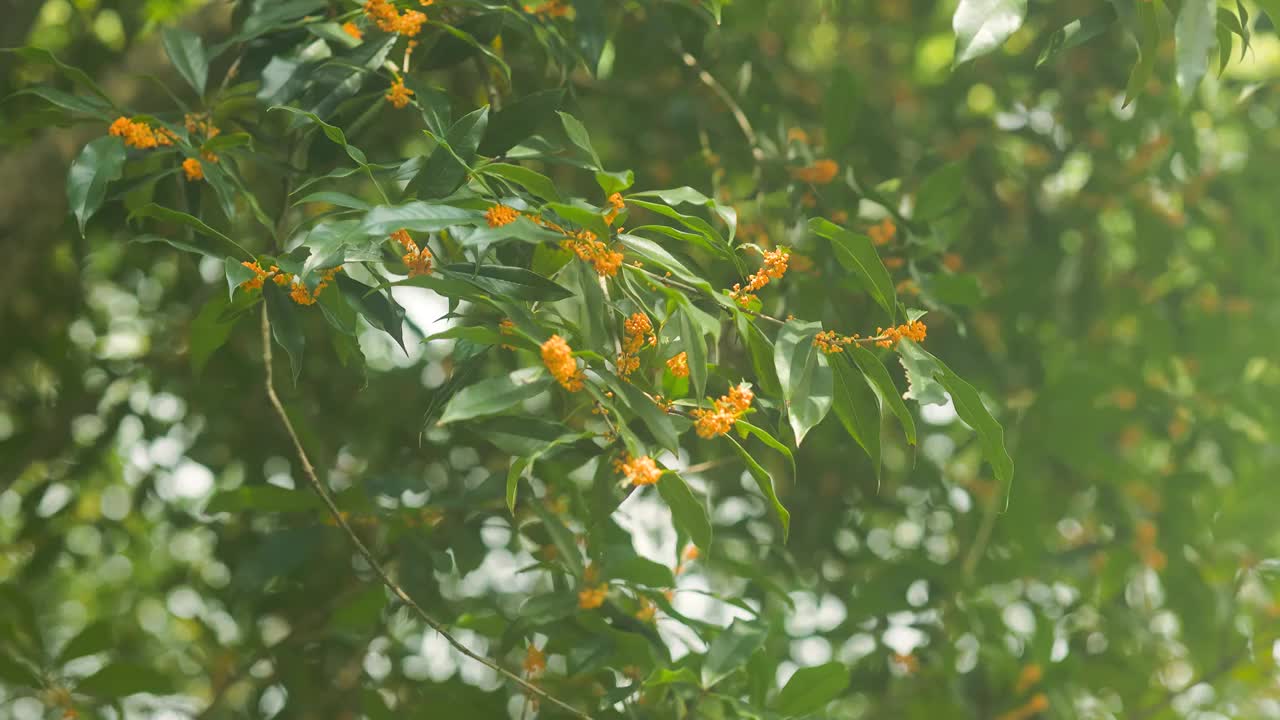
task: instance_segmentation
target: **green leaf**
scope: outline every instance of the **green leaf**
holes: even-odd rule
[[[772,477],[750,454],[741,444],[731,437],[726,436],[734,446],[740,456],[744,461],[750,474],[763,494],[767,497],[779,519],[783,532],[783,542],[789,537],[790,514],[782,504],[777,495]]]
[[[201,147],[202,150],[217,153],[222,153],[235,148],[242,147],[247,147],[253,150],[253,139],[251,134],[243,132],[221,134],[205,142]]]
[[[938,404],[946,404],[945,390],[937,381],[935,377],[938,368],[936,359],[913,342],[901,341],[897,346],[900,361],[906,371],[908,383],[908,391],[905,396],[916,401],[919,405]]]
[[[617,237],[626,248],[641,256],[647,263],[651,263],[666,271],[670,271],[675,278],[691,285],[709,295],[714,295],[714,290],[709,283],[698,274],[691,270],[658,243],[636,235],[628,234],[622,234]]]
[[[518,494],[519,480],[527,475],[533,465],[534,459],[526,457],[518,457],[512,459],[506,479],[505,498],[507,509],[513,516]]]
[[[557,516],[548,510],[543,502],[535,501],[530,504],[546,530],[558,552],[558,558],[566,564],[575,577],[581,578],[585,569],[582,560],[582,556],[574,536]]]
[[[403,311],[399,305],[379,291],[351,278],[345,273],[338,273],[335,278],[340,291],[354,310],[363,317],[374,327],[387,333],[404,349],[403,334]]]
[[[838,66],[833,69],[823,105],[823,121],[826,132],[826,140],[828,152],[836,152],[845,147],[854,136],[858,105],[862,92],[856,75],[846,67]]]
[[[1126,93],[1123,105],[1125,107],[1141,93],[1154,69],[1156,56],[1160,42],[1160,28],[1155,7],[1155,0],[1145,0],[1137,3],[1137,19],[1139,30],[1138,38],[1139,60],[1132,69],[1126,85]]]
[[[1274,31],[1280,34],[1280,0],[1257,0],[1257,5],[1269,16]]]
[[[499,413],[546,390],[552,380],[542,367],[536,366],[519,369],[501,377],[488,379],[464,388],[451,398],[438,422],[441,425],[477,417]]]
[[[323,509],[323,504],[315,494],[304,489],[291,489],[266,484],[253,486],[245,486],[216,493],[205,506],[204,512],[210,514],[226,512],[231,513],[239,513],[247,511],[270,512],[274,513],[307,512]]]
[[[4,100],[23,95],[34,95],[43,99],[56,106],[72,112],[89,115],[107,121],[114,119],[111,106],[99,98],[74,95],[49,87],[42,86],[30,87],[14,93]]]
[[[1118,19],[1114,6],[1106,5],[1101,10],[1088,16],[1074,20],[1052,34],[1048,42],[1037,59],[1036,66],[1040,67],[1061,53],[1079,46],[1104,33]]]
[[[64,63],[48,50],[36,47],[24,47],[15,49],[5,48],[0,48],[0,52],[12,52],[28,62],[50,65],[55,67],[76,84],[89,90],[108,104],[111,108],[115,109],[114,104],[109,97],[86,72],[76,67]]]
[[[535,245],[548,244],[558,247],[564,239],[562,235],[541,227],[528,218],[521,215],[513,222],[495,227],[482,227],[471,230],[455,230],[455,236],[463,247],[474,248],[476,258],[484,257],[489,247],[509,241],[516,240]]]
[[[557,111],[569,140],[578,147],[588,153],[594,164],[594,169],[602,169],[602,164],[599,157],[591,143],[589,135],[584,125],[577,119],[568,113]]]
[[[100,208],[105,197],[108,184],[122,177],[126,154],[125,146],[121,137],[103,136],[87,144],[72,163],[68,172],[66,187],[68,203],[77,220],[80,232],[83,237],[86,223]]]
[[[230,301],[220,293],[216,293],[201,309],[192,322],[190,330],[190,359],[193,372],[197,377],[201,374],[211,355],[227,341],[235,324],[236,316],[226,320],[224,314],[230,306]]]
[[[644,688],[650,688],[673,684],[697,685],[699,681],[697,675],[690,669],[686,667],[678,668],[657,668],[644,682]]]
[[[288,296],[285,291],[273,282],[264,282],[262,290],[271,327],[273,338],[288,354],[295,384],[299,376],[304,356],[305,338],[298,313],[298,308]]]
[[[767,635],[767,627],[737,618],[711,642],[701,667],[701,680],[703,688],[710,688],[746,663],[752,654],[763,645]]]
[[[814,218],[809,221],[810,228],[817,234],[831,240],[838,261],[846,269],[854,273],[859,282],[878,304],[887,312],[892,324],[896,313],[896,292],[892,278],[883,264],[870,239],[866,236],[853,233],[823,218]]]
[[[349,144],[342,129],[326,122],[315,113],[286,105],[276,105],[268,108],[268,111],[282,110],[294,115],[297,119],[307,121],[307,124],[316,124],[330,141],[342,147],[350,158],[362,167],[367,166],[367,157],[363,151],[356,147]]]
[[[404,229],[414,232],[435,232],[459,225],[479,226],[485,224],[483,212],[423,201],[415,201],[403,205],[395,206],[378,206],[369,211],[361,221],[358,231],[370,236],[389,235],[397,230]]]
[[[531,301],[554,301],[570,297],[574,294],[565,287],[529,270],[518,267],[501,265],[456,263],[440,268],[438,272],[441,277],[466,282],[495,298]]]
[[[787,459],[790,466],[792,480],[797,480],[797,470],[793,454],[789,448],[767,431],[744,420],[739,420],[734,424],[741,437],[754,436],[767,446],[783,455]]]
[[[916,445],[916,431],[913,418],[886,368],[874,353],[862,347],[851,346],[845,351],[859,367],[870,386],[877,395],[882,407],[887,405],[899,421],[910,445]]]
[[[687,362],[694,396],[700,403],[705,394],[707,379],[707,348],[703,334],[689,307],[689,302],[684,296],[680,295],[681,302],[679,306],[679,330],[681,337],[681,346],[687,354]]]
[[[497,177],[513,182],[523,187],[534,195],[548,202],[561,202],[561,198],[552,181],[545,175],[521,166],[502,163],[492,163],[482,167],[480,173],[487,175]]]
[[[850,670],[841,662],[831,662],[820,666],[803,668],[795,672],[774,701],[773,710],[787,717],[801,716],[817,712],[825,707],[827,703],[836,698],[846,689],[850,681]]]
[[[881,410],[875,394],[860,372],[853,367],[852,362],[843,358],[835,358],[834,363],[834,408],[837,416],[848,433],[868,454],[872,461],[876,476],[879,481],[881,468]]]
[[[678,450],[679,436],[671,417],[664,412],[642,391],[629,382],[623,381],[611,375],[605,375],[611,387],[648,429],[660,446],[674,452]]]
[[[459,188],[465,180],[476,155],[478,146],[488,124],[489,108],[484,106],[461,118],[451,126],[446,137],[435,149],[422,168],[406,189],[421,198],[434,198],[447,196]]]
[[[694,544],[704,552],[708,552],[712,541],[713,532],[709,515],[704,502],[696,496],[683,478],[675,472],[667,471],[657,483],[659,493],[672,512],[673,523],[678,530],[691,538]]]
[[[479,154],[487,156],[498,156],[531,136],[554,115],[563,103],[564,88],[557,88],[535,92],[520,98],[501,110],[492,115],[477,150]]]
[[[610,564],[607,569],[607,576],[612,579],[619,579],[624,580],[631,584],[661,589],[675,587],[675,577],[670,567],[643,557],[635,555]]]
[[[202,98],[205,92],[208,73],[208,58],[201,37],[189,31],[174,27],[167,27],[162,30],[162,43],[175,69]]]
[[[40,674],[31,666],[22,660],[12,657],[4,650],[0,650],[0,679],[12,687],[27,687],[35,689],[43,688],[44,684],[41,680]]]
[[[774,363],[781,385],[786,412],[798,446],[810,430],[823,420],[831,408],[833,399],[832,372],[826,357],[813,343],[813,337],[823,329],[820,323],[804,323],[794,320],[786,323],[780,331],[775,342]]]
[[[1004,445],[1002,428],[986,408],[976,390],[938,359],[908,339],[898,343],[898,351],[912,377],[913,395],[917,387],[932,383],[927,392],[930,397],[937,396],[936,402],[946,402],[941,390],[950,394],[957,416],[977,432],[986,460],[990,463],[997,478],[1003,485],[1007,504],[1014,470],[1013,462]]]
[[[58,654],[57,663],[62,664],[74,659],[91,655],[113,649],[116,645],[114,634],[115,621],[101,620],[87,626],[68,641]]]
[[[140,693],[167,694],[173,687],[167,676],[148,667],[129,663],[114,663],[104,667],[99,671],[78,683],[74,689],[78,692],[109,699],[121,698]]]
[[[515,456],[531,456],[549,445],[578,437],[576,434],[566,436],[565,427],[562,423],[530,417],[517,417],[504,414],[471,426],[477,436],[490,442],[502,451]]]
[[[634,183],[634,172],[628,169],[620,172],[596,171],[595,176],[598,185],[606,196],[612,195],[614,193],[620,193],[630,188]]]
[[[952,20],[953,30],[956,36],[956,46],[954,64],[958,65],[996,50],[1015,32],[1022,26],[1027,8],[1027,0],[960,0]]]
[[[130,217],[150,217],[165,222],[169,222],[190,227],[204,235],[219,239],[241,250],[251,259],[253,255],[243,248],[228,236],[208,225],[201,220],[187,213],[175,210],[153,203],[149,203],[132,212]]]
[[[227,257],[224,261],[224,272],[228,287],[228,299],[233,298],[238,287],[242,284],[256,277],[256,273],[251,269],[245,266],[239,261],[231,257]]]
[[[1208,68],[1209,59],[1208,54],[1215,41],[1217,0],[1183,0],[1175,25],[1176,57],[1176,69],[1175,78],[1184,102],[1189,102]]]
[[[949,162],[933,172],[923,181],[917,194],[913,218],[925,222],[931,222],[941,217],[956,206],[963,196],[966,179],[966,170],[963,162]]]

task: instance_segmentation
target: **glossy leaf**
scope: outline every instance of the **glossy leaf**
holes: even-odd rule
[[[495,156],[500,155],[526,139],[551,120],[563,103],[564,91],[561,87],[532,93],[518,99],[492,115],[477,150],[480,155]]]
[[[821,353],[813,343],[814,336],[822,330],[821,323],[804,323],[797,321],[788,321],[779,332],[774,346],[774,363],[781,386],[785,409],[798,446],[809,431],[824,419],[831,408],[833,400],[833,382],[832,371],[825,355]]]
[[[1015,32],[1022,26],[1027,10],[1027,0],[961,0],[953,16],[952,26],[956,37],[956,45],[954,62],[958,65],[996,50]]]
[[[533,170],[521,166],[502,163],[491,163],[483,167],[481,171],[487,175],[503,178],[521,186],[537,197],[549,202],[561,202],[561,196],[550,179],[544,175]]]
[[[884,365],[871,351],[861,347],[851,346],[845,350],[862,372],[864,377],[878,397],[882,407],[887,406],[899,421],[909,444],[916,445],[916,431],[913,416],[903,401],[901,394]]]
[[[752,654],[762,646],[767,635],[767,630],[764,626],[736,619],[711,642],[704,659],[701,671],[701,680],[703,688],[710,688],[746,663]]]
[[[782,528],[784,543],[789,535],[790,525],[790,513],[782,504],[777,494],[772,477],[766,469],[739,443],[731,437],[729,439],[745,463],[749,473],[761,491],[769,501]]]
[[[448,402],[438,424],[442,425],[501,412],[548,389],[552,378],[540,367],[521,368],[504,376],[485,380],[462,389]]]
[[[881,410],[876,395],[860,373],[842,353],[830,358],[834,373],[834,411],[849,435],[869,454],[877,479],[879,479],[881,466]]]
[[[896,290],[892,279],[870,239],[866,236],[853,233],[822,218],[816,218],[809,221],[810,228],[817,234],[831,241],[838,261],[846,269],[850,271],[871,296],[888,314],[892,323],[896,313]]]
[[[305,349],[305,340],[298,308],[288,296],[285,291],[273,282],[264,282],[262,290],[273,337],[278,345],[286,351],[292,370],[292,378],[296,384],[300,373]]]
[[[68,203],[77,220],[80,232],[83,236],[88,221],[102,205],[108,184],[121,178],[126,158],[125,145],[119,137],[103,136],[87,144],[73,162],[68,172],[66,188]]]
[[[774,711],[786,717],[795,717],[817,712],[825,707],[828,703],[841,695],[850,683],[850,670],[841,662],[831,662],[818,666],[802,668],[794,673],[772,704]]]
[[[161,36],[164,47],[175,69],[196,92],[197,96],[204,96],[208,74],[208,60],[203,41],[199,35],[180,28],[169,27],[162,31]]]
[[[1216,0],[1183,0],[1175,24],[1176,58],[1176,81],[1184,102],[1189,100],[1208,69],[1209,53],[1215,42],[1218,6]]]
[[[601,168],[602,164],[591,142],[586,128],[578,119],[567,113],[558,111],[563,126],[571,142],[588,154],[597,169]]]
[[[681,476],[674,472],[667,471],[657,483],[659,493],[671,511],[674,524],[681,532],[690,537],[694,544],[704,552],[708,552],[712,541],[713,530],[705,502],[699,499]]]
[[[477,149],[488,125],[490,108],[484,106],[461,118],[451,126],[443,142],[433,151],[421,170],[407,188],[421,198],[435,198],[447,196],[456,190],[464,181],[476,156]]]

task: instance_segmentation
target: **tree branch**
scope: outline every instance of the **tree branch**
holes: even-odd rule
[[[534,694],[568,712],[575,717],[591,720],[590,716],[559,699],[489,659],[473,651],[447,631],[444,626],[430,615],[401,587],[392,579],[389,573],[350,526],[328,490],[320,480],[276,391],[274,384],[270,323],[264,303],[262,312],[261,327],[266,392],[271,405],[290,438],[307,480],[324,504],[337,525],[347,536],[358,552],[392,594],[413,611],[430,627],[446,639],[456,650],[514,682],[527,692]]]
[[[677,50],[684,64],[695,71],[699,80],[716,94],[727,106],[751,148],[753,158],[759,163],[764,162],[764,153],[758,144],[755,132],[747,116],[729,92],[709,72],[704,69],[693,55],[683,50]]]

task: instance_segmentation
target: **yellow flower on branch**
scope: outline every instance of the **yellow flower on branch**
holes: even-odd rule
[[[489,227],[499,227],[509,225],[519,218],[520,213],[513,208],[500,204],[495,204],[486,211],[484,215]]]
[[[199,160],[192,158],[186,158],[182,164],[182,168],[188,181],[199,181],[204,179],[203,167]]]
[[[406,87],[402,78],[397,77],[384,97],[391,105],[397,109],[402,109],[410,103],[414,92]]]
[[[558,335],[554,335],[541,345],[541,354],[544,364],[560,385],[570,392],[577,392],[583,388],[584,380],[582,372],[578,369],[576,361],[572,355],[572,350],[566,341]]]
[[[662,471],[650,456],[641,456],[634,458],[629,458],[621,462],[618,467],[624,476],[625,480],[634,486],[651,485],[656,484],[662,475]]]
[[[687,352],[683,351],[667,360],[666,365],[674,377],[689,377],[689,369],[687,356]]]
[[[700,437],[708,439],[727,434],[739,418],[748,411],[754,398],[754,394],[748,386],[741,384],[730,389],[729,393],[716,400],[712,409],[699,408],[691,412],[696,421],[695,430]]]

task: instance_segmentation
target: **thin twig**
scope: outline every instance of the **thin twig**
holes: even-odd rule
[[[652,279],[670,287],[682,290],[695,296],[703,296],[704,292],[695,287],[669,277],[656,274],[641,267],[635,269],[643,273]],[[787,321],[744,307],[741,309],[744,313],[757,318],[770,321],[780,326],[784,326]]]
[[[430,627],[446,639],[456,650],[514,682],[526,691],[534,694],[565,710],[575,717],[591,720],[590,716],[487,658],[473,651],[447,631],[444,626],[425,611],[403,588],[399,586],[351,527],[327,488],[320,480],[274,387],[270,324],[264,303],[261,324],[266,391],[271,405],[289,436],[306,477],[336,523],[347,536],[358,552],[392,594],[412,610]]]
[[[753,158],[759,163],[764,161],[764,153],[758,144],[755,132],[747,116],[732,96],[709,72],[704,69],[693,55],[683,50],[679,50],[682,61],[697,74],[699,80],[713,91],[727,106],[751,148]]]

